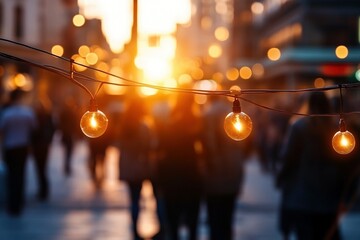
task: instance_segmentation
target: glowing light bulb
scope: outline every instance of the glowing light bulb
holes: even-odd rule
[[[236,98],[233,104],[233,112],[229,113],[226,117],[224,123],[224,129],[227,135],[234,140],[239,141],[244,139],[248,137],[250,134],[252,130],[252,121],[250,117],[248,115],[241,111],[240,103]]]
[[[339,123],[340,127],[340,131],[336,132],[332,139],[332,145],[335,151],[340,154],[347,154],[351,152],[352,152],[355,147],[355,143],[356,143],[355,139],[352,133],[346,130],[346,126],[344,120],[342,119],[341,118]]]
[[[353,151],[353,150],[355,146],[355,139],[352,133],[348,131],[341,132],[343,131],[340,131],[336,132],[332,139],[332,145],[335,151],[340,154],[347,154]]]
[[[90,104],[90,109],[83,115],[80,121],[80,126],[83,133],[87,136],[91,138],[96,138],[104,134],[107,128],[108,123],[108,119],[104,113],[98,110],[96,105],[92,100]]]

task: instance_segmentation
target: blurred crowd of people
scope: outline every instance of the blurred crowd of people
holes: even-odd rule
[[[93,181],[95,189],[101,189],[105,176],[105,164],[106,150],[110,145],[119,148],[119,180],[127,183],[131,203],[132,228],[134,239],[141,239],[137,226],[140,209],[141,189],[145,180],[151,180],[156,201],[160,230],[152,239],[179,239],[179,226],[186,226],[191,240],[196,239],[200,207],[203,202],[206,207],[211,240],[224,239],[233,239],[233,219],[236,201],[241,194],[243,182],[245,161],[253,154],[257,154],[264,170],[274,175],[274,183],[282,193],[279,217],[279,228],[285,240],[296,234],[297,239],[342,239],[338,223],[339,217],[346,210],[357,187],[358,165],[356,161],[359,155],[358,144],[352,153],[346,156],[340,156],[333,151],[331,145],[332,133],[338,128],[333,117],[301,117],[291,118],[291,114],[254,112],[253,120],[259,122],[256,130],[251,138],[239,142],[231,140],[226,134],[223,128],[224,117],[231,111],[231,104],[221,96],[209,96],[207,105],[201,107],[194,102],[194,95],[189,93],[177,93],[175,99],[160,95],[156,101],[148,101],[132,92],[122,99],[123,109],[111,109],[111,102],[102,101],[108,109],[104,110],[109,119],[109,129],[99,138],[86,138],[90,152],[88,162],[89,177]],[[20,216],[23,210],[25,199],[25,168],[27,159],[31,153],[35,162],[38,180],[38,199],[45,202],[51,194],[47,169],[49,151],[55,131],[59,131],[65,152],[63,170],[64,178],[75,174],[72,170],[72,156],[75,141],[80,138],[78,123],[80,119],[78,105],[72,98],[66,99],[56,113],[47,99],[43,98],[25,102],[27,93],[18,89],[10,93],[8,102],[2,106],[0,116],[0,127],[3,159],[7,169],[7,212],[13,216]],[[303,95],[309,114],[332,114],[334,105],[324,93],[315,92]],[[355,120],[349,119],[349,128],[353,129],[355,135],[360,137],[360,127]]]

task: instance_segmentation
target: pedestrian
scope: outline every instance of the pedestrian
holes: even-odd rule
[[[35,115],[31,107],[27,106],[25,103],[25,92],[20,89],[15,89],[10,94],[9,104],[2,110],[0,121],[0,128],[2,139],[3,158],[6,165],[7,173],[7,213],[12,216],[18,216],[22,214],[25,202],[25,178],[26,162],[31,144],[31,139],[33,132],[36,127],[37,123]]]
[[[96,189],[100,189],[101,188],[105,178],[105,171],[106,171],[105,167],[105,163],[106,151],[109,144],[107,137],[105,134],[97,138],[89,138],[88,140],[90,153],[89,154],[88,165],[90,176],[93,182]]]
[[[170,117],[165,127],[163,139],[160,143],[159,150],[161,152],[162,158],[158,160],[158,179],[160,187],[163,193],[165,211],[168,230],[166,231],[172,240],[180,239],[178,232],[180,226],[184,224],[188,230],[190,240],[196,239],[197,231],[199,210],[202,194],[201,152],[202,146],[201,136],[202,126],[200,112],[196,110],[196,105],[194,103],[194,95],[182,93],[178,95],[175,105],[171,112]]]
[[[46,98],[38,96],[40,97],[35,101],[34,106],[34,110],[38,123],[37,127],[34,132],[32,139],[32,151],[34,159],[35,166],[38,185],[37,196],[38,200],[42,201],[46,201],[48,199],[50,190],[49,177],[48,179],[47,173],[48,161],[50,148],[52,143],[53,136],[55,131],[55,126],[50,101]]]
[[[167,224],[164,201],[164,194],[161,185],[159,174],[159,164],[164,156],[164,151],[161,147],[166,139],[165,137],[167,129],[167,125],[170,115],[170,106],[169,95],[161,92],[159,92],[156,96],[155,102],[153,102],[151,112],[153,122],[154,130],[153,129],[154,137],[154,151],[150,160],[150,180],[152,184],[154,196],[156,200],[157,213],[158,217],[159,225],[159,232],[154,236],[154,240],[161,240],[166,239],[167,233]]]
[[[68,177],[72,174],[72,168],[71,164],[72,156],[74,148],[76,134],[78,133],[78,128],[76,123],[80,122],[77,114],[76,107],[76,103],[73,97],[69,96],[64,100],[63,104],[60,109],[58,122],[57,127],[60,131],[61,135],[61,142],[64,148],[64,160],[63,171],[64,175]]]
[[[204,172],[205,196],[209,228],[209,240],[233,239],[233,231],[232,227],[234,211],[235,211],[236,201],[240,195],[243,183],[244,171],[244,163],[250,152],[249,140],[238,142],[231,139],[226,135],[223,126],[224,119],[231,109],[229,102],[217,96],[212,96],[203,116],[204,122],[204,149],[204,162],[205,168]]]
[[[284,239],[289,239],[294,234],[298,240],[325,239],[341,239],[341,235],[337,220],[339,215],[339,211],[342,211],[345,202],[344,193],[348,187],[348,177],[352,175],[351,173],[356,155],[351,156],[340,156],[332,149],[331,140],[338,127],[330,117],[313,117],[300,117],[289,127],[287,136],[280,155],[282,166],[277,176],[277,185],[281,190],[282,194],[279,217],[280,230]],[[320,114],[329,114],[332,112],[330,102],[324,92],[311,92],[308,97],[308,113],[313,115]]]
[[[151,137],[149,125],[145,122],[146,110],[144,100],[139,96],[130,96],[127,101],[120,126],[118,139],[120,151],[120,171],[120,180],[125,181],[129,189],[131,202],[132,231],[133,233],[134,239],[142,239],[138,232],[137,225],[138,215],[139,217],[141,191],[143,182],[149,178],[149,160],[151,148]]]
[[[110,101],[106,97],[102,96],[101,101],[101,105],[107,110],[106,115],[108,119],[111,124],[109,124],[107,129],[104,134],[96,138],[86,138],[89,145],[89,152],[88,165],[89,173],[94,185],[97,190],[101,189],[103,184],[106,177],[106,153],[109,146],[115,143],[115,137],[117,130],[116,120],[119,118],[119,113],[109,109],[109,104],[106,104]]]

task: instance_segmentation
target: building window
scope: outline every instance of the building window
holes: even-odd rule
[[[23,36],[23,9],[22,7],[18,5],[15,9],[15,15],[14,13],[15,21],[15,35],[16,39],[21,39]]]

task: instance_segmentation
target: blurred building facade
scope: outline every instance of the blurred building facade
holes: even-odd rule
[[[253,86],[294,88],[303,85],[313,84],[315,79],[321,78],[325,81],[344,82],[354,81],[360,59],[359,28],[360,5],[357,0],[244,0],[240,1],[230,0],[191,0],[191,23],[178,26],[176,35],[177,41],[176,77],[187,71],[194,80],[213,79],[225,85]],[[109,50],[105,39],[102,35],[100,19],[86,20],[85,26],[75,28],[72,19],[79,11],[77,0],[0,0],[0,37],[16,41],[49,51],[53,45],[60,44],[64,50],[63,56],[70,58],[79,51],[79,46],[86,45],[90,48],[96,45],[105,50]],[[33,54],[33,51],[9,44],[0,41],[0,47],[8,53],[23,57],[29,60],[42,60],[42,54]],[[1,57],[0,62],[2,66],[1,75],[2,81],[19,72],[29,71],[29,66],[13,62],[9,65],[9,61]],[[335,48],[340,45],[346,46],[349,52],[345,58],[336,57]],[[269,60],[269,49],[277,48],[280,55],[276,60]],[[111,66],[105,64],[105,59],[100,59],[104,70],[110,70]],[[37,74],[36,78],[49,77],[45,74]],[[101,56],[110,62],[113,56]],[[241,73],[242,67],[248,72],[244,77]]]
[[[52,48],[57,45],[61,49],[60,53],[53,53],[67,58],[75,58],[79,51],[79,46],[86,46],[89,52],[95,52],[102,56],[97,56],[99,61],[106,57],[106,51],[101,51],[109,49],[101,30],[101,23],[99,19],[86,20],[82,26],[76,26],[74,22],[74,18],[79,12],[77,0],[29,0],[25,1],[15,0],[0,0],[0,37],[6,39],[31,46],[48,52],[52,52]],[[61,104],[64,95],[72,95],[76,96],[83,91],[76,87],[68,80],[50,72],[37,67],[34,67],[29,64],[10,60],[6,58],[0,58],[0,73],[2,97],[6,96],[6,93],[17,87],[21,87],[27,90],[33,89],[34,97],[41,95],[48,95],[55,104]],[[19,45],[9,43],[4,41],[0,41],[0,47],[4,53],[25,59],[28,61],[41,64],[47,64],[64,69],[69,69],[69,64],[56,58]],[[23,85],[19,86],[19,75],[24,81],[26,86]],[[88,64],[85,61],[80,63]],[[86,59],[83,55],[82,60]],[[92,76],[96,73],[92,72]]]
[[[192,0],[192,8],[191,21],[187,24],[178,26],[177,37],[178,40],[177,55],[179,59],[177,63],[180,65],[186,63],[187,67],[181,69],[189,73],[194,80],[209,79],[214,79],[221,83],[225,79],[224,74],[231,64],[229,57],[229,54],[232,50],[230,29],[233,23],[234,13],[234,2],[238,2],[231,0],[219,0],[215,1],[203,0]],[[192,61],[184,61],[184,59],[190,60]]]
[[[48,51],[51,51],[51,47],[56,44],[64,45],[64,31],[70,22],[69,17],[72,13],[77,12],[76,1],[50,0],[30,0],[26,1],[12,0],[0,0],[0,37],[6,39]],[[6,96],[6,93],[17,87],[27,90],[37,89],[41,84],[41,89],[47,90],[49,87],[45,80],[49,78],[49,73],[38,68],[35,68],[28,64],[10,60],[5,58],[0,58],[0,64],[1,72],[0,76],[2,97]],[[25,59],[31,62],[44,62],[50,57],[25,47],[1,41],[0,41],[0,47],[4,53]],[[68,35],[69,41],[73,40]]]
[[[243,20],[235,18],[233,34],[237,52],[233,59],[238,65],[243,63],[242,59],[251,59],[253,64],[260,63],[265,70],[260,82],[269,87],[276,87],[283,86],[289,88],[309,85],[313,87],[314,80],[320,78],[325,81],[330,80],[336,83],[343,83],[355,81],[354,75],[358,69],[358,64],[360,60],[359,29],[360,4],[355,0],[260,0],[256,1],[239,1],[235,5],[235,16]],[[345,46],[349,53],[344,57],[337,56],[335,51],[338,46]],[[280,55],[277,60],[269,60],[269,51],[275,47]]]
[[[78,12],[76,1],[54,0],[29,0],[25,1],[11,0],[0,0],[0,36],[3,38],[15,41],[44,49],[48,49],[55,44],[60,44],[63,40],[64,29],[71,23],[72,16]],[[8,48],[12,46],[7,46]]]

